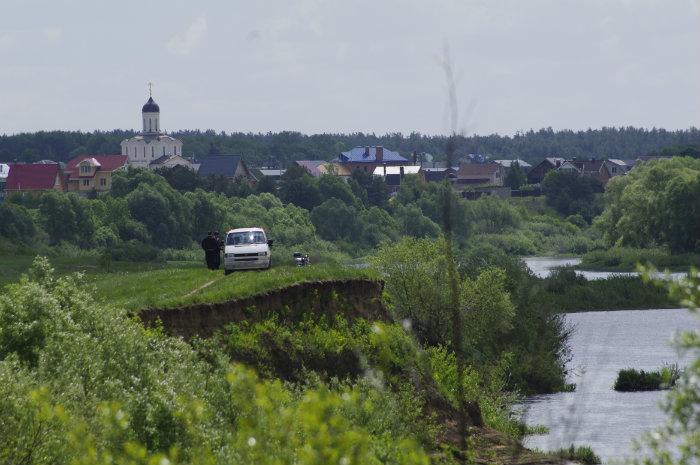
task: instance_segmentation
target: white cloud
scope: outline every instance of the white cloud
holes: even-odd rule
[[[205,15],[201,15],[182,33],[172,37],[167,44],[167,48],[170,53],[177,55],[188,55],[199,43],[207,32],[207,21]]]

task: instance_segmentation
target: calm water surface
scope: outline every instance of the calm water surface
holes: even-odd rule
[[[538,277],[545,278],[549,276],[554,268],[568,266],[574,266],[581,263],[581,258],[564,258],[542,257],[526,257],[523,260],[530,270]],[[605,279],[613,275],[624,276],[638,276],[637,272],[618,272],[598,271],[576,270],[577,275],[584,276],[587,280]],[[678,271],[670,274],[673,279],[679,279],[686,274]],[[664,273],[658,273],[657,275],[660,279],[665,277]]]
[[[678,331],[698,328],[698,318],[683,309],[658,309],[567,314],[566,319],[576,329],[571,341],[572,354],[569,381],[577,384],[576,392],[531,397],[524,405],[524,418],[528,424],[543,424],[551,429],[547,435],[529,436],[525,441],[526,446],[546,450],[552,450],[571,445],[589,445],[606,462],[624,459],[632,454],[631,441],[643,433],[663,424],[666,417],[659,405],[664,396],[664,391],[636,393],[617,393],[612,389],[618,370],[629,367],[648,370],[656,369],[667,363],[688,364],[692,354],[679,355],[669,342]]]

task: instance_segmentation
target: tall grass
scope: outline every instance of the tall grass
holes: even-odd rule
[[[561,312],[570,312],[600,310],[642,309],[653,308],[666,308],[678,306],[677,302],[673,301],[664,290],[652,284],[643,282],[638,276],[612,276],[606,279],[590,280],[576,274],[572,268],[560,268],[555,271],[547,278],[543,280],[544,290],[539,297],[543,299],[543,303],[552,307]]]
[[[660,370],[653,371],[637,370],[631,368],[620,370],[614,385],[614,390],[624,392],[649,391],[654,390],[669,389],[677,382],[682,374],[677,364],[663,366]]]
[[[557,451],[551,453],[551,454],[564,460],[568,460],[581,463],[587,465],[597,465],[602,463],[600,457],[596,455],[590,447],[586,446],[581,446],[577,447],[572,444],[569,448],[563,448]]]
[[[644,265],[653,265],[658,268],[682,269],[686,269],[691,266],[700,267],[700,254],[684,253],[686,254],[673,254],[662,248],[656,248],[642,249],[622,247],[614,247],[606,250],[597,250],[586,253],[582,258],[581,267],[587,269],[614,270],[625,271],[634,270],[638,263]]]
[[[127,272],[97,275],[91,278],[99,298],[105,302],[131,310],[136,310],[148,307],[170,308],[201,303],[211,303],[240,298],[302,282],[316,281],[334,279],[371,278],[375,276],[373,270],[352,268],[324,264],[307,267],[280,266],[265,270],[238,271],[225,277],[222,270],[214,271],[203,268],[177,268],[138,272]]]

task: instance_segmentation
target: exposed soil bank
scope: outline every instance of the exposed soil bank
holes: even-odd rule
[[[275,313],[282,321],[298,321],[308,312],[333,318],[340,313],[345,319],[364,318],[371,321],[390,321],[390,316],[382,301],[383,281],[367,279],[347,279],[298,283],[293,285],[248,297],[218,303],[198,304],[170,309],[146,309],[139,312],[138,316],[146,326],[155,326],[159,320],[167,334],[187,338],[197,336],[207,338],[226,325],[245,321],[262,321]]]

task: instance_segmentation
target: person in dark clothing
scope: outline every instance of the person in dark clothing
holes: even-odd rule
[[[209,231],[206,237],[202,240],[201,245],[205,253],[205,258],[208,268],[212,270],[218,268],[220,262],[219,245],[217,241],[214,237],[211,231]]]
[[[216,241],[217,245],[219,251],[223,250],[224,246],[224,241],[221,239],[220,234],[217,230],[216,232],[214,232],[213,236]],[[217,252],[216,256],[215,257],[215,269],[219,269],[220,268],[221,260],[220,252]]]

